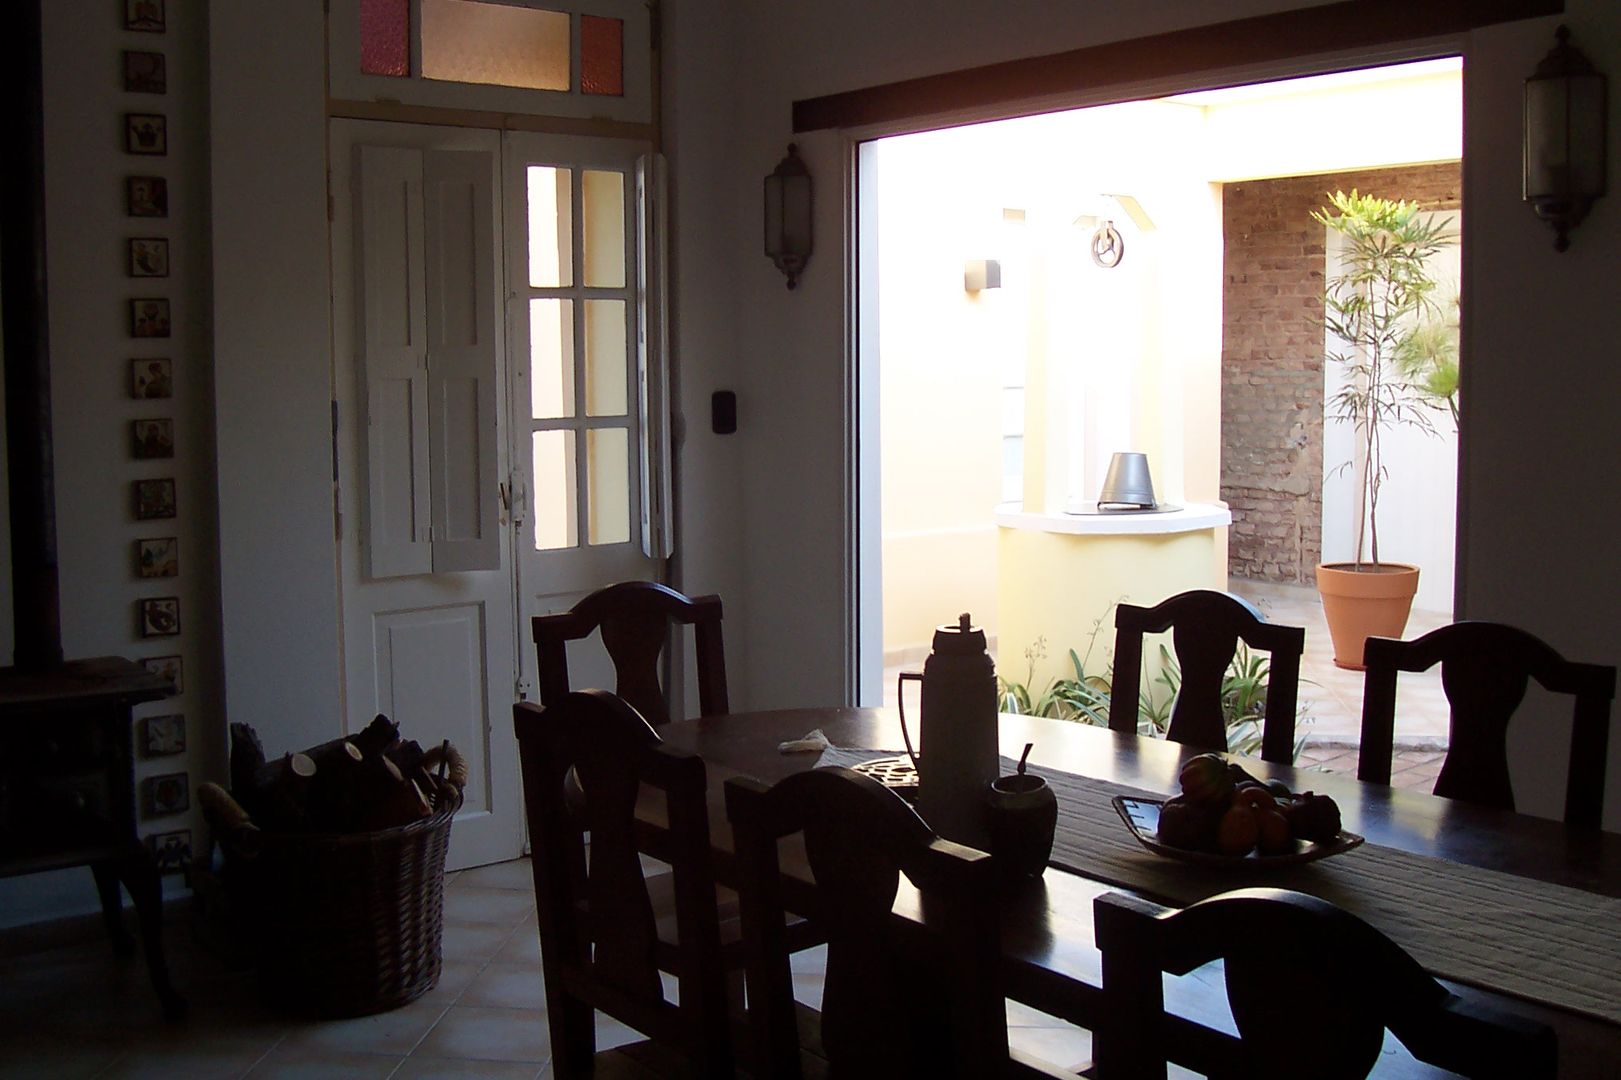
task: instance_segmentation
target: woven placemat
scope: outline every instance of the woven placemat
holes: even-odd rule
[[[1566,887],[1368,843],[1345,854],[1301,866],[1228,871],[1166,859],[1144,849],[1130,835],[1110,802],[1114,796],[1165,797],[1107,782],[1031,767],[1048,780],[1059,800],[1060,814],[1052,859],[1054,866],[1182,906],[1231,889],[1255,886],[1287,888],[1317,896],[1352,912],[1402,946],[1434,975],[1621,1024],[1621,900]]]

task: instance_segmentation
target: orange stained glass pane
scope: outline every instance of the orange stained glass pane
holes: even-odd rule
[[[421,41],[423,78],[567,92],[570,86],[570,18],[566,12],[462,0],[421,0]]]
[[[409,76],[410,32],[409,0],[360,0],[359,13],[360,63],[363,74],[403,77]]]
[[[623,73],[623,20],[604,16],[581,15],[581,72],[580,89],[583,94],[614,96],[622,96],[624,92]]]

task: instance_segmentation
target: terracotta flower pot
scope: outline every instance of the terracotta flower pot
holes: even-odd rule
[[[1341,668],[1364,671],[1363,656],[1365,640],[1371,636],[1400,638],[1403,634],[1419,579],[1419,570],[1416,566],[1385,562],[1376,567],[1366,562],[1358,570],[1353,563],[1318,564],[1316,579],[1334,649],[1334,663]]]

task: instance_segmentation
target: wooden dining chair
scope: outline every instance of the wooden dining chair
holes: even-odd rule
[[[807,1075],[860,1076],[1059,1076],[1065,1073],[1009,1050],[1003,996],[999,990],[996,873],[988,855],[937,837],[903,799],[877,782],[844,768],[821,768],[792,776],[769,788],[749,778],[726,781],[726,811],[734,832],[747,971],[753,1073],[788,1080]],[[784,905],[779,839],[801,833],[815,890],[815,911],[829,938],[819,1031],[802,1032],[782,930]],[[891,916],[902,874],[920,891],[925,915],[922,928]]]
[[[1442,684],[1451,712],[1447,754],[1432,793],[1507,810],[1515,809],[1509,774],[1506,737],[1509,724],[1533,677],[1546,691],[1573,696],[1573,716],[1564,821],[1572,827],[1599,829],[1601,822],[1611,710],[1616,684],[1616,667],[1569,662],[1539,638],[1509,625],[1480,621],[1463,621],[1444,626],[1411,641],[1369,637],[1364,649],[1365,677],[1358,780],[1386,784],[1390,783],[1398,672],[1423,672],[1440,663]]]
[[[532,634],[537,650],[537,670],[540,701],[545,706],[561,700],[570,692],[566,643],[586,638],[597,629],[616,670],[616,692],[656,727],[671,719],[659,677],[660,660],[672,625],[694,625],[700,716],[721,715],[729,711],[722,629],[722,600],[714,595],[689,598],[664,585],[648,581],[628,581],[606,587],[586,596],[569,611],[533,617]]]
[[[700,1077],[732,1076],[728,995],[705,800],[706,772],[701,757],[663,745],[654,730],[629,704],[605,690],[571,692],[546,707],[519,701],[514,711],[529,828],[553,1066],[559,1077],[589,1076],[597,1064],[633,1064],[661,1074],[681,1064]],[[667,799],[672,874],[675,926],[662,932],[637,849],[635,815],[639,788],[646,785]],[[595,1054],[594,1008],[615,1017],[652,1040],[603,1055]],[[564,779],[573,769],[584,806],[567,806]],[[659,972],[673,973],[680,985],[677,1003],[664,998]]]
[[[1093,1040],[1096,1080],[1163,1080],[1168,1060],[1209,1076],[1261,1079],[1310,1076],[1319,1080],[1351,1080],[1372,1075],[1389,1029],[1417,1060],[1468,1077],[1552,1078],[1556,1070],[1556,1038],[1550,1027],[1475,1000],[1466,1000],[1436,981],[1408,954],[1364,921],[1327,902],[1298,892],[1257,887],[1226,893],[1178,910],[1115,892],[1094,900],[1095,937],[1102,956],[1102,1017]],[[1238,1037],[1165,1011],[1163,974],[1184,975],[1218,958],[1224,961],[1227,996]]]
[[[1269,670],[1262,734],[1262,758],[1273,763],[1291,764],[1294,758],[1295,723],[1300,661],[1304,646],[1304,628],[1268,623],[1254,606],[1231,594],[1210,590],[1191,590],[1172,597],[1149,609],[1121,602],[1116,608],[1116,633],[1109,726],[1114,731],[1137,733],[1144,634],[1172,631],[1174,653],[1181,670],[1181,682],[1166,738],[1208,751],[1228,751],[1227,730],[1222,701],[1222,683],[1242,640],[1248,647],[1269,652]]]

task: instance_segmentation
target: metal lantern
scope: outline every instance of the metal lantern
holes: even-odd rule
[[[764,181],[764,252],[787,277],[787,287],[793,290],[812,253],[812,179],[794,144],[789,144],[786,155]]]
[[[1593,200],[1606,192],[1606,78],[1595,70],[1586,57],[1569,42],[1569,29],[1561,24],[1556,33],[1557,43],[1524,83],[1524,165],[1523,196],[1541,219],[1549,222],[1556,231],[1556,251],[1568,248],[1568,232],[1584,218]]]

